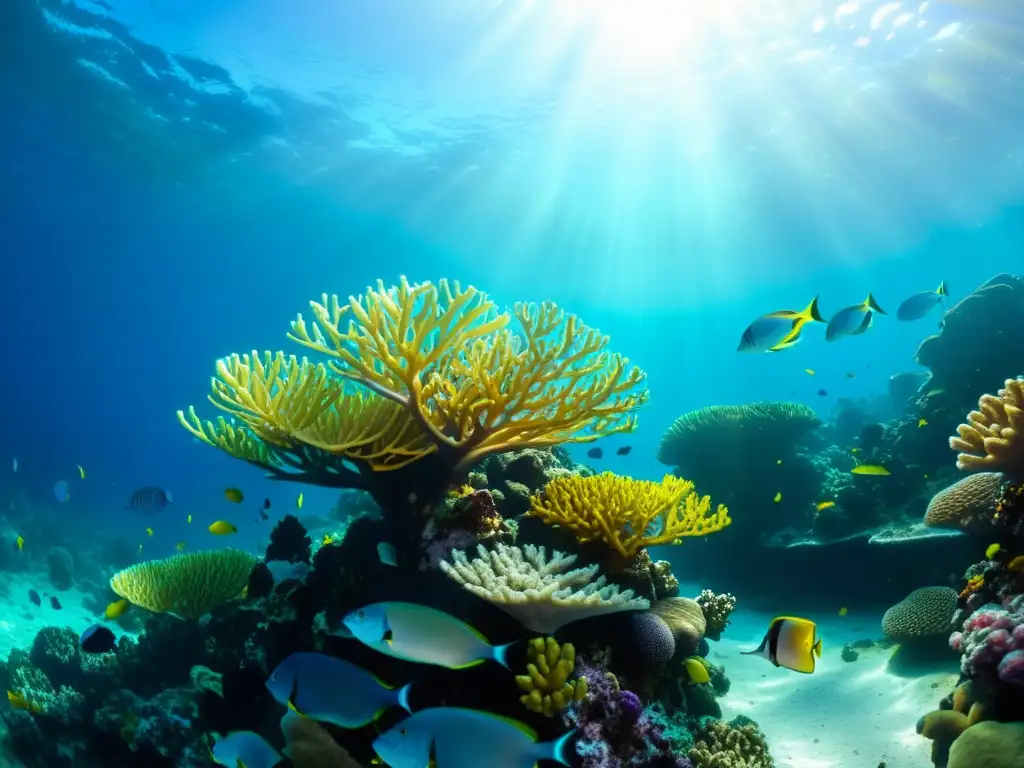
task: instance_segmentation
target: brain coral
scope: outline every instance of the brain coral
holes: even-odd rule
[[[888,636],[899,639],[934,636],[949,631],[957,604],[958,594],[954,589],[946,587],[924,587],[911,592],[904,600],[887,610],[882,619],[882,630]]]
[[[994,508],[999,495],[1002,481],[1002,475],[993,471],[971,475],[936,493],[929,503],[923,522],[930,527],[966,530],[988,520]]]

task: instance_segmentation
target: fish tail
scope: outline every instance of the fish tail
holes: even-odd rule
[[[411,682],[398,689],[397,694],[397,704],[402,708],[411,714],[412,712],[410,700],[411,691],[415,682]]]
[[[540,744],[541,751],[540,758],[555,761],[567,766],[572,765],[572,757],[575,751],[573,748],[577,733],[577,729],[573,729],[554,741]]]
[[[864,302],[865,307],[883,315],[887,314],[878,304],[870,292]]]
[[[822,640],[819,638],[815,644],[812,649],[814,655],[820,658],[822,651]]]
[[[816,295],[801,314],[803,316],[812,321],[822,323],[826,322],[820,312],[818,303],[820,298]]]
[[[949,293],[947,285],[945,281],[941,281],[936,293],[941,296],[948,297]]]
[[[509,643],[501,646],[494,646],[492,649],[492,659],[507,669],[512,670],[507,659],[508,651],[514,643]]]

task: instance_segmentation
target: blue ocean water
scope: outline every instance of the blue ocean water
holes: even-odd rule
[[[197,443],[178,424],[174,412],[195,404],[205,418],[216,413],[205,399],[216,359],[253,350],[304,351],[286,338],[290,321],[323,294],[357,295],[376,282],[458,280],[486,291],[501,305],[551,299],[612,338],[612,347],[646,370],[651,396],[635,435],[608,439],[601,469],[657,481],[668,470],[654,458],[661,435],[679,414],[708,405],[783,400],[809,405],[824,419],[834,418],[839,398],[882,398],[892,375],[914,370],[917,345],[938,329],[942,310],[903,324],[894,310],[908,296],[947,283],[952,305],[995,273],[1022,271],[1024,230],[1024,8],[1004,0],[889,2],[866,0],[726,0],[713,4],[603,0],[293,0],[5,0],[0,9],[0,286],[5,368],[0,380],[0,514],[6,515],[5,537],[25,529],[25,548],[94,546],[111,538],[144,546],[146,558],[225,545],[205,524],[221,518],[239,527],[228,543],[261,552],[276,519],[295,510],[329,516],[337,491],[268,480],[259,470]],[[888,311],[863,335],[826,344],[823,326],[808,327],[801,343],[778,354],[739,354],[736,349],[746,325],[767,311],[802,308],[817,295],[826,317],[870,294]],[[172,490],[175,504],[161,511],[125,510],[130,493],[146,485]],[[245,491],[241,505],[224,499],[227,486]],[[67,501],[53,496],[58,481],[70,484]],[[586,445],[568,448],[575,460],[586,461]]]

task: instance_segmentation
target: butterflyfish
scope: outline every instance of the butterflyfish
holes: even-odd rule
[[[707,667],[699,657],[694,656],[686,659],[683,663],[684,668],[688,674],[690,682],[694,684],[702,684],[710,682],[710,676]]]
[[[389,656],[416,663],[432,664],[452,669],[467,668],[491,659],[508,668],[506,656],[510,645],[493,646],[477,631],[458,619],[434,608],[406,602],[381,602],[366,606],[345,616],[336,634],[352,637],[365,645]]]
[[[260,736],[252,731],[236,731],[215,742],[210,752],[213,759],[216,763],[233,768],[272,768],[284,760],[284,756],[275,749]]]
[[[941,303],[950,293],[944,280],[936,290],[919,292],[908,298],[897,308],[896,318],[901,321],[912,321],[920,319],[927,315],[933,308]]]
[[[821,657],[822,641],[816,637],[816,625],[807,619],[792,617],[779,617],[773,619],[763,640],[758,648],[742,655],[758,655],[768,660],[775,666],[781,666],[802,673],[813,673],[815,669],[815,657]]]
[[[494,768],[533,768],[540,761],[549,760],[570,766],[571,745],[575,731],[571,731],[551,742],[540,742],[537,733],[524,724],[508,718],[482,711],[444,706],[421,710],[399,722],[373,742],[373,748],[382,761],[392,768],[422,768],[429,765],[438,768],[460,768],[471,765],[485,764]]]
[[[737,349],[740,352],[777,352],[792,346],[800,341],[800,335],[804,326],[811,322],[825,322],[818,308],[818,297],[815,297],[806,308],[800,311],[790,310],[781,310],[763,315],[752,322],[743,333]]]
[[[833,341],[844,336],[861,335],[871,326],[874,313],[887,314],[877,303],[870,292],[867,298],[861,303],[841,309],[829,320],[825,335],[826,341]]]
[[[279,664],[266,681],[266,686],[275,700],[304,717],[350,729],[360,728],[373,721],[386,710],[397,707],[410,711],[409,698],[412,683],[397,688],[386,685],[369,672],[349,661],[319,653],[309,652],[298,652],[292,654]]]

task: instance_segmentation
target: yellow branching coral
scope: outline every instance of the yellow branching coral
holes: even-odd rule
[[[456,471],[464,470],[490,454],[515,449],[590,441],[599,436],[632,430],[635,426],[634,411],[648,399],[642,372],[621,355],[607,351],[608,339],[551,303],[515,305],[522,336],[507,329],[511,314],[499,311],[485,293],[445,281],[412,285],[403,278],[398,286],[386,289],[383,283],[344,304],[335,295],[310,304],[316,320],[308,326],[301,315],[292,323],[291,339],[333,357],[332,370],[409,409],[426,433],[440,446],[456,450],[461,457]]]
[[[527,674],[515,676],[516,683],[525,693],[519,699],[527,709],[551,718],[571,704],[584,701],[587,694],[587,680],[582,677],[575,680],[568,680],[575,668],[575,649],[571,643],[560,644],[552,637],[531,639],[527,652]]]
[[[175,555],[165,559],[139,563],[116,573],[110,580],[111,590],[135,605],[157,613],[170,613],[186,619],[196,619],[221,604],[239,596],[246,585],[250,574],[258,559],[247,552],[230,548]]]
[[[949,441],[950,447],[959,452],[957,465],[960,470],[981,470],[993,472],[1002,472],[1015,478],[1024,476],[1024,379],[1007,379],[1004,386],[996,396],[986,394],[980,398],[978,410],[972,411],[967,415],[967,422],[957,428],[958,436],[951,437]]]
[[[540,494],[531,497],[531,510],[526,514],[571,530],[580,542],[602,540],[626,559],[644,547],[662,544],[679,544],[683,538],[704,536],[721,530],[731,523],[726,506],[720,505],[712,513],[710,497],[697,495],[691,482],[667,474],[660,483],[636,480],[606,472],[595,476],[568,475],[551,480]]]

